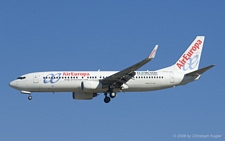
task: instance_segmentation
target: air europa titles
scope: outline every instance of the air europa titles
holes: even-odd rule
[[[194,53],[195,52],[199,49],[199,47],[202,43],[202,41],[201,40],[197,40],[197,41],[187,53],[188,54],[183,54],[182,59],[178,60],[179,61],[175,64],[177,65],[180,70],[182,66],[183,67],[186,63],[192,56]]]
[[[90,73],[82,72],[64,72],[62,73],[58,73],[54,74],[54,73],[49,74],[45,77],[44,78],[43,84],[44,83],[53,83],[51,84],[58,82],[61,78],[64,79],[62,78],[68,79],[73,77],[73,78],[81,76],[81,77],[90,76]]]
[[[72,72],[63,72],[63,76],[81,76],[85,77],[86,76],[90,76],[90,74],[88,73],[84,73],[80,72],[82,73]]]

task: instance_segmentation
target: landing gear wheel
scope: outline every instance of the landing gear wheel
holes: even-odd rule
[[[32,96],[28,96],[28,100],[32,100]]]
[[[112,92],[111,94],[110,92],[110,98],[115,98],[116,97],[116,93]]]
[[[104,100],[105,103],[109,103],[110,101],[110,97],[105,97]]]

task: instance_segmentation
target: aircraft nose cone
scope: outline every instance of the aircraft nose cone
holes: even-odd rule
[[[9,83],[9,86],[13,88],[17,87],[16,86],[16,82],[14,81],[13,81]]]

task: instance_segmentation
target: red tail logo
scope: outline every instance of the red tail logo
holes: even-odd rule
[[[183,67],[186,63],[197,50],[199,50],[199,46],[203,43],[202,42],[201,40],[198,40],[192,47],[188,52],[187,54],[183,54],[182,59],[178,60],[176,64],[177,65],[180,70],[182,66]]]

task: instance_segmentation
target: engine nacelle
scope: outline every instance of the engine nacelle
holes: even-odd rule
[[[85,81],[81,82],[81,89],[84,90],[91,90],[102,89],[102,83],[99,81]]]
[[[89,93],[85,92],[74,92],[72,93],[73,99],[82,100],[90,100],[94,98],[92,97],[95,97],[99,94],[95,93],[91,93],[87,92]]]

